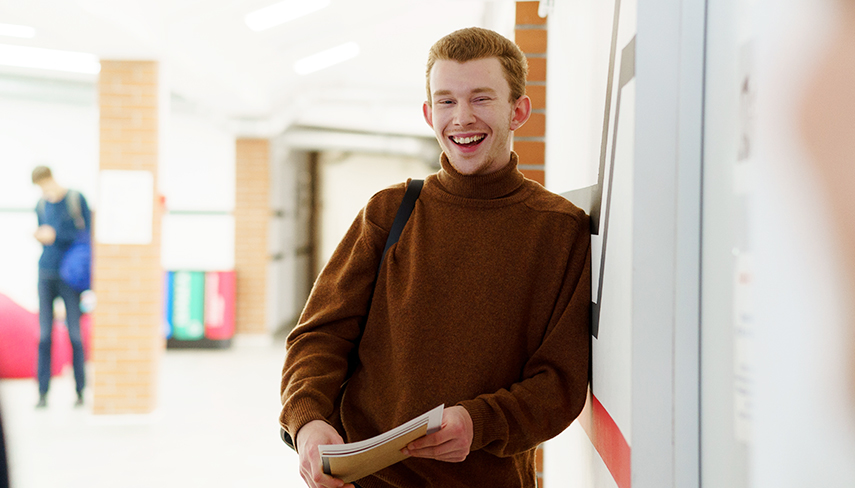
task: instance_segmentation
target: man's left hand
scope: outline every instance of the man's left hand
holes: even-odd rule
[[[409,456],[434,459],[447,462],[462,462],[468,456],[473,438],[473,422],[467,410],[461,406],[454,406],[445,409],[443,413],[443,420],[440,430],[432,434],[425,436],[410,443],[402,452]]]

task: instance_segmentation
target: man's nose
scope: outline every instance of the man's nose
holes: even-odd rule
[[[468,125],[474,123],[475,119],[476,119],[474,113],[470,104],[466,103],[459,103],[455,111],[455,124],[463,126]]]

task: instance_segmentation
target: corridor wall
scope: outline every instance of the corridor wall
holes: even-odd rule
[[[696,486],[698,481],[698,299],[701,142],[704,2],[618,0],[610,2],[556,2],[549,12],[549,56],[546,185],[588,211],[592,220],[592,354],[591,393],[583,414],[564,434],[546,444],[545,455],[545,485],[590,487],[645,487]]]
[[[549,45],[547,153],[547,187],[564,195],[590,214],[592,233],[592,374],[588,402],[579,419],[560,437],[548,443],[545,450],[545,486],[629,487],[631,482],[632,417],[631,413],[633,192],[635,101],[635,63],[636,3],[632,0],[617,0],[609,2],[581,2],[555,5],[549,15]]]
[[[749,487],[751,412],[756,379],[751,367],[753,360],[751,346],[754,325],[750,292],[754,287],[753,252],[747,217],[748,205],[754,186],[748,180],[757,160],[756,141],[756,34],[751,27],[749,2],[727,0],[708,5],[707,14],[706,81],[705,100],[703,205],[702,244],[704,248],[702,286],[701,377],[701,440],[702,486]]]
[[[600,312],[593,336],[591,408],[564,434],[546,445],[545,485],[592,487],[645,487],[708,486],[751,487],[852,486],[855,481],[855,404],[853,400],[851,283],[846,283],[827,198],[803,143],[803,90],[828,36],[839,24],[834,1],[785,0],[726,1],[652,0],[638,3],[635,54],[635,119],[631,163],[621,167],[618,149],[614,167],[594,172],[603,181],[611,181],[611,194],[586,172],[599,152],[587,110],[605,95],[586,83],[585,60],[573,44],[591,46],[587,55],[597,52],[596,40],[561,37],[550,27],[550,105],[547,144],[547,185],[589,209],[595,218],[594,248],[606,248],[598,259],[603,265]],[[629,478],[616,474],[614,457],[623,446],[600,441],[603,411],[614,420],[630,452]],[[622,261],[615,252],[613,229],[623,200],[630,218],[621,223],[627,242]],[[577,21],[559,2],[549,15],[566,32],[586,33],[585,27],[566,29]],[[628,297],[620,307],[610,292],[611,268],[626,280]],[[604,221],[608,237],[606,245],[598,244]],[[617,353],[619,341],[627,341],[623,356]],[[619,340],[607,335],[622,326]],[[568,66],[563,75],[556,69],[563,60]]]

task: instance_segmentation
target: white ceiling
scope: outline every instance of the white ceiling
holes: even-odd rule
[[[439,38],[456,29],[477,24],[513,36],[514,0],[333,0],[329,7],[297,20],[262,32],[254,32],[244,24],[244,14],[276,2],[276,0],[0,0],[0,23],[28,25],[37,29],[34,39],[0,37],[0,43],[95,53],[102,59],[150,59],[159,61],[166,82],[174,97],[216,117],[241,122],[244,131],[276,132],[293,125],[299,125],[395,134],[430,135],[430,131],[422,119],[420,106],[424,98],[424,65],[429,47]],[[305,77],[296,74],[292,66],[299,58],[354,40],[360,47],[359,57]],[[0,67],[0,72],[43,77],[70,77],[56,73]]]

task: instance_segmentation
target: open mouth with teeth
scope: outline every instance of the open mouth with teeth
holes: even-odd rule
[[[466,147],[472,147],[477,145],[487,137],[483,134],[477,134],[479,135],[466,136],[468,137],[451,136],[450,138],[456,145]]]

